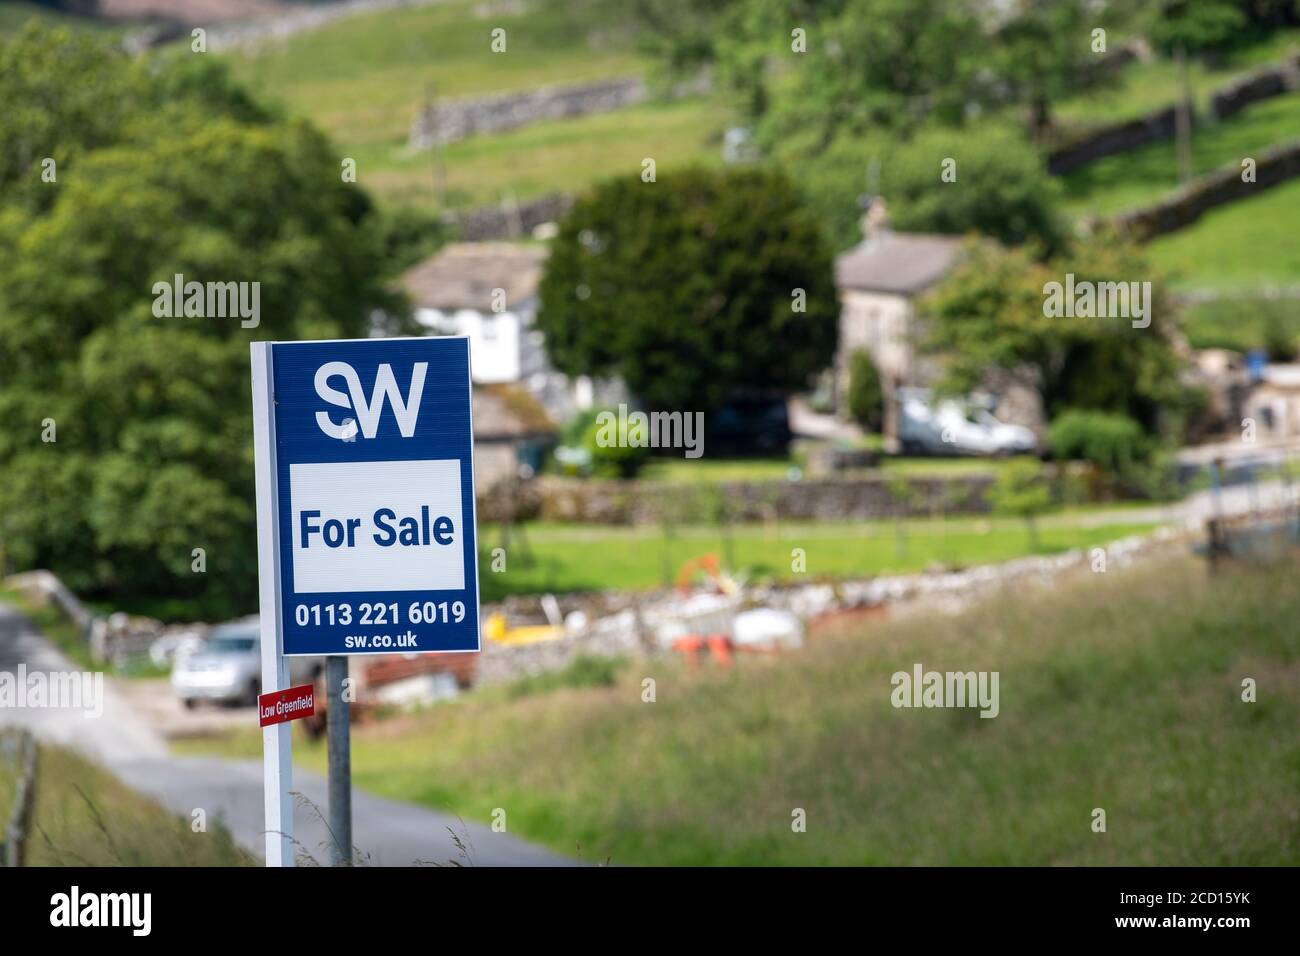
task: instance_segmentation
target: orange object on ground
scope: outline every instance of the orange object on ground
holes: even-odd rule
[[[678,572],[676,585],[679,591],[684,594],[690,592],[696,573],[702,570],[706,572],[710,580],[716,584],[721,576],[718,555],[711,553],[690,559],[682,564]]]
[[[695,635],[686,635],[675,640],[672,645],[673,650],[680,652],[684,655],[689,667],[693,668],[698,666],[698,655],[704,644],[704,640]]]
[[[707,637],[707,644],[713,660],[718,665],[724,667],[730,667],[733,661],[731,646],[731,639],[726,634],[712,634]]]

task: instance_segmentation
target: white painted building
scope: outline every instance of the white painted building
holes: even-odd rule
[[[1280,440],[1300,438],[1300,364],[1268,364],[1265,368],[1261,379],[1251,391],[1246,401],[1246,416],[1255,421],[1258,435],[1262,438]]]
[[[475,384],[490,385],[512,384],[521,386],[539,402],[553,421],[562,423],[578,411],[600,404],[614,404],[627,399],[620,383],[598,382],[584,376],[571,379],[553,368],[545,355],[543,334],[534,327],[538,304],[538,290],[548,250],[547,246],[496,242],[451,244],[403,275],[402,284],[414,303],[416,320],[433,334],[467,335],[470,340],[471,376]]]

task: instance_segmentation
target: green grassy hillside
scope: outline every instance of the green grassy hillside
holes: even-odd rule
[[[1170,58],[1154,57],[1151,61],[1131,63],[1111,86],[1067,99],[1056,108],[1056,117],[1068,127],[1080,128],[1134,118],[1171,105],[1181,96],[1182,84],[1177,66]],[[1278,30],[1262,41],[1220,54],[1211,63],[1195,59],[1190,62],[1188,73],[1194,101],[1200,110],[1207,109],[1213,92],[1244,72],[1276,62],[1300,46],[1300,29],[1291,28]]]
[[[260,93],[315,121],[331,135],[342,153],[358,160],[359,180],[388,202],[432,208],[434,157],[430,152],[411,152],[406,146],[411,122],[429,96],[457,98],[643,73],[649,64],[625,25],[585,6],[539,5],[482,16],[480,2],[457,1],[355,17],[230,57],[237,75]],[[685,103],[653,104],[611,115],[547,123],[451,145],[441,159],[448,205],[461,206],[498,202],[508,190],[520,199],[555,191],[575,191],[624,167],[639,174],[641,159],[652,155],[662,167],[716,157],[728,115],[714,102],[697,99]],[[506,51],[492,52],[491,31],[505,29]]]
[[[612,687],[562,689],[528,696],[486,691],[417,716],[355,730],[353,764],[357,786],[485,821],[502,807],[510,831],[590,859],[656,864],[1294,865],[1300,862],[1300,672],[1300,580],[1293,565],[1261,573],[1238,568],[1212,580],[1198,560],[1177,557],[1101,575],[1086,572],[1056,591],[1018,585],[1014,601],[1000,595],[958,616],[922,616],[848,629],[781,658],[744,659],[732,671],[687,671],[666,660],[628,664]],[[919,662],[931,670],[998,670],[1001,713],[983,720],[973,710],[892,708],[890,674]],[[308,765],[323,766],[323,750],[298,743]],[[1257,681],[1258,703],[1241,702],[1241,681]],[[656,703],[642,703],[642,679],[656,678]],[[1106,833],[1092,832],[1093,809],[1106,810]],[[806,811],[807,832],[792,832],[794,809]],[[257,746],[252,734],[237,739],[235,751]]]
[[[1300,183],[1298,179],[1261,193],[1258,197],[1219,207],[1207,213],[1191,227],[1157,238],[1150,245],[1151,261],[1173,275],[1177,286],[1247,292],[1264,286],[1300,284],[1300,243],[1296,242],[1297,224],[1300,220]]]
[[[1111,214],[1156,201],[1175,191],[1179,186],[1176,149],[1173,141],[1166,141],[1098,160],[1064,177],[1068,207],[1074,213]],[[1192,143],[1193,174],[1199,176],[1230,166],[1239,166],[1243,157],[1257,157],[1267,148],[1300,137],[1300,93],[1292,93],[1257,103],[1223,122],[1201,124],[1194,129]]]

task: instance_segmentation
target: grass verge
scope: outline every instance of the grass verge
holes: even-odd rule
[[[34,808],[25,863],[30,866],[217,866],[253,865],[253,859],[238,847],[219,820],[206,820],[206,832],[194,833],[191,821],[178,817],[122,784],[111,773],[64,748],[42,745],[38,757]],[[8,761],[0,760],[0,810],[8,811],[13,799],[17,780],[15,767]]]

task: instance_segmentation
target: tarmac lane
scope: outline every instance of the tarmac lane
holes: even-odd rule
[[[221,819],[237,842],[260,859],[264,853],[263,783],[261,761],[170,755],[164,735],[147,721],[109,681],[100,678],[96,693],[94,675],[83,675],[83,699],[74,703],[35,696],[0,706],[0,727],[26,727],[41,741],[68,747],[112,771],[127,785],[188,820],[196,808],[205,810],[209,823]],[[510,835],[439,812],[353,790],[353,836],[358,862],[368,865],[401,866],[456,863],[483,866],[568,866],[578,862]],[[16,690],[73,685],[66,678],[79,670],[13,608],[0,602],[0,679]],[[331,840],[327,824],[327,785],[324,777],[295,766],[292,791],[300,795],[294,813],[294,836],[299,852],[323,864],[329,860]],[[457,847],[457,839],[469,848],[468,854]]]

